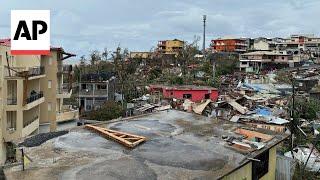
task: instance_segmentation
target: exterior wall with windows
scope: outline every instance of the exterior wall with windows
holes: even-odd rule
[[[41,79],[41,89],[44,93],[44,96],[46,100],[45,102],[41,104],[40,109],[40,123],[49,123],[50,121],[50,129],[55,131],[56,127],[56,105],[57,83],[57,70],[58,72],[57,66],[58,62],[57,61],[58,55],[57,51],[51,51],[51,52],[50,56],[41,56],[41,65],[45,67],[46,73],[46,77]],[[51,111],[48,110],[50,105],[51,107]]]
[[[212,44],[211,49],[212,47],[213,52],[237,52],[241,53],[242,52],[246,52],[247,48],[247,43],[245,39],[241,39],[233,38],[231,39],[218,39],[212,40]]]
[[[163,90],[163,96],[166,98],[186,99],[189,99],[194,102],[199,102],[206,99],[211,99],[212,101],[216,101],[218,97],[218,91],[214,89],[193,90],[184,90],[174,89],[171,89],[167,90]]]
[[[10,54],[10,39],[0,39],[0,119],[1,123],[0,134],[0,165],[4,163],[8,157],[8,152],[11,152],[6,148],[11,147],[12,141],[34,134],[38,132],[40,117],[41,117],[42,122],[51,122],[47,120],[57,121],[55,115],[56,115],[55,106],[52,105],[52,111],[48,112],[48,102],[56,103],[56,89],[57,69],[57,63],[54,61],[57,60],[60,49],[51,49],[51,56],[27,55],[14,56]],[[48,88],[48,80],[52,80],[51,88]],[[44,93],[46,97],[44,99]]]
[[[115,88],[115,80],[112,76],[109,80],[105,81],[101,81],[87,82],[84,81],[78,84],[80,89],[78,95],[80,99],[80,106],[84,108],[85,111],[89,111],[99,109],[107,100],[113,101],[115,97],[114,98]]]

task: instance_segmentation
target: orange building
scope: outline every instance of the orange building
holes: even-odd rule
[[[220,38],[218,39],[212,40],[212,44],[211,47],[213,52],[240,52],[238,53],[246,52],[248,46],[246,42],[246,39],[234,38],[226,38],[224,39]]]

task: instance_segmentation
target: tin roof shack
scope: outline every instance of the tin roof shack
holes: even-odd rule
[[[299,91],[310,92],[315,86],[319,84],[320,75],[315,76],[302,78],[297,78],[295,79],[297,83],[297,87]]]
[[[150,85],[150,89],[151,93],[158,92],[160,91],[162,93],[162,97],[165,98],[170,99],[174,98],[180,100],[188,99],[194,102],[200,102],[207,99],[211,99],[212,101],[216,101],[218,97],[218,91],[216,88],[205,86],[195,86],[191,85],[175,86],[155,85]]]
[[[116,142],[109,140],[82,128],[76,128],[64,135],[48,141],[38,147],[25,148],[25,154],[33,160],[25,167],[26,171],[22,171],[18,168],[11,168],[4,170],[8,180],[13,179],[127,179],[219,179],[274,179],[276,164],[276,145],[286,138],[284,134],[258,129],[235,123],[210,119],[200,115],[174,110],[170,110],[124,119],[103,124],[99,126],[119,131],[147,137],[147,141],[133,149],[129,150]]]
[[[320,100],[320,85],[318,85],[314,87],[310,90],[310,97]]]

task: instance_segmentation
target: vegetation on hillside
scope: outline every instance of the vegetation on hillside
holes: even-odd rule
[[[121,104],[118,103],[113,101],[107,101],[99,108],[101,109],[95,110],[94,110],[90,112],[85,115],[86,118],[89,119],[100,121],[105,121],[114,119],[119,117],[122,116],[123,112],[123,108],[122,108]]]

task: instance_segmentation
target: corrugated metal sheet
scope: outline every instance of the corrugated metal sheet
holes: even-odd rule
[[[296,164],[296,161],[291,158],[286,157],[281,155],[277,155],[276,162],[276,180],[291,180],[294,173],[295,168]]]

